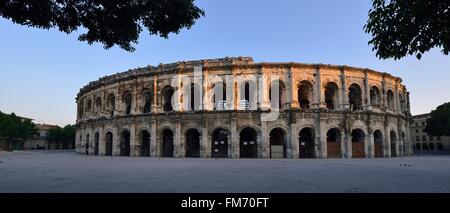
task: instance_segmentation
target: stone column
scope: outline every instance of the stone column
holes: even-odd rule
[[[342,109],[344,110],[349,108],[349,106],[347,94],[347,90],[346,79],[345,71],[343,68],[341,71],[341,98],[341,103],[340,109]]]
[[[365,70],[364,73],[364,97],[365,95],[364,99],[363,99],[366,106],[365,105],[365,110],[369,110],[371,109],[370,96],[370,90],[368,76],[367,70]]]
[[[366,153],[366,157],[369,158],[374,158],[375,156],[374,142],[374,138],[373,131],[371,130],[369,130],[368,139],[368,146],[367,151],[368,149],[368,156]]]
[[[270,83],[270,78],[268,75],[262,74],[259,77],[259,92],[258,90],[259,97],[260,107],[263,111],[264,110],[270,109],[269,93]]]
[[[120,156],[120,136],[119,131],[117,127],[113,127],[113,142],[112,140],[113,146],[112,155],[115,156]]]
[[[160,108],[160,104],[158,100],[160,93],[159,95],[157,88],[158,90],[157,81],[157,76],[153,76],[152,81],[151,88],[152,94],[152,98],[153,98],[151,106],[151,110],[153,114],[157,113]]]
[[[313,85],[317,88],[313,89],[313,93],[317,96],[317,107],[322,109],[326,109],[327,108],[325,98],[325,93],[324,88],[322,85],[322,80],[321,71],[319,67],[317,67],[316,72],[316,83]],[[315,89],[315,93],[314,91]]]
[[[183,147],[181,143],[181,125],[180,120],[177,120],[174,136],[174,151],[173,156],[176,157],[182,157],[182,152]]]
[[[381,104],[381,108],[384,110],[382,111],[386,111],[387,107],[386,90],[386,85],[385,76],[383,73],[382,82],[382,90],[380,96],[381,94],[381,99],[382,103]]]
[[[105,134],[102,126],[101,128],[100,126],[99,131],[99,148],[98,146],[99,150],[99,156],[104,156],[106,152],[106,147]]]
[[[344,138],[344,142],[346,150],[345,157],[350,159],[351,157],[352,159],[352,148],[351,133],[348,131],[346,131]]]
[[[261,137],[262,142],[261,145],[261,149],[262,157],[265,158],[270,158],[270,143],[269,134],[270,134],[267,129],[267,122],[265,121],[261,121]]]
[[[286,130],[287,132],[284,139],[285,139],[285,144],[284,144],[286,151],[286,158],[293,158],[293,152],[294,152],[292,148],[294,141],[298,141],[295,138],[295,133],[293,133],[292,129],[293,129],[291,125],[291,128],[289,128]]]
[[[228,138],[232,140],[228,140],[228,151],[229,149],[228,156],[230,158],[238,158],[239,156],[239,141],[238,139],[239,133],[237,133],[236,126],[236,118],[231,118],[230,127],[231,135],[231,139],[230,137]]]
[[[284,74],[286,85],[286,94],[285,105],[281,107],[285,109],[287,108],[289,109],[291,108],[292,98],[292,86],[291,69],[290,69]]]
[[[200,148],[200,156],[203,158],[207,158],[211,156],[209,154],[211,149],[209,145],[210,145],[211,141],[209,140],[208,133],[208,125],[207,121],[204,121],[204,126],[202,132],[202,138]]]
[[[291,77],[290,81],[292,94],[291,97],[291,108],[295,108],[296,109],[300,107],[299,105],[298,94],[297,82],[295,81],[296,77],[294,72],[292,71],[293,69],[292,67],[290,68],[291,72]]]
[[[257,158],[263,158],[263,152],[262,154],[263,150],[262,147],[263,141],[262,134],[258,132],[257,135],[256,139],[257,149]]]
[[[139,156],[140,154],[140,145],[137,139],[138,138],[135,124],[131,124],[130,129],[130,156]]]
[[[156,131],[157,127],[157,121],[154,119],[152,119],[150,125],[150,156],[158,157],[160,156],[159,153],[160,153],[158,143],[159,143],[159,139]]]
[[[318,137],[319,143],[319,155],[316,155],[316,158],[326,159],[327,157],[327,146],[326,135],[326,131],[322,131],[322,127],[323,129],[326,125],[325,126],[326,121],[326,117],[321,117],[324,116],[319,113],[318,115],[319,117],[318,121],[318,125],[316,126],[316,130],[315,130]]]
[[[287,157],[290,158],[298,158],[299,156],[299,144],[297,132],[295,127],[296,127],[295,123],[291,123],[290,128],[289,126],[288,133],[289,131],[291,136],[290,139],[289,148],[290,152],[290,156]]]
[[[365,151],[365,157],[368,158],[373,158],[374,156],[374,137],[373,132],[372,130],[368,130],[368,135],[366,136],[364,149]]]
[[[345,138],[346,138],[346,134],[344,130],[345,129],[340,129],[340,138],[339,138],[341,158],[347,158],[347,153],[346,149],[347,151],[346,142],[347,142]]]
[[[398,86],[398,82],[397,80],[395,86],[394,91],[395,89],[394,94],[394,112],[395,114],[399,114],[401,112],[400,107],[399,95]]]
[[[235,109],[236,104],[235,103],[237,99],[237,97],[235,97],[235,93],[236,94],[234,90],[235,90],[234,85],[236,80],[234,75],[227,75],[226,78],[226,91],[227,91],[225,95],[226,97],[226,110],[235,110],[236,108]]]

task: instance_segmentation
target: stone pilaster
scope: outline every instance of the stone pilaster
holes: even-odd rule
[[[157,120],[153,119],[152,120],[150,124],[150,156],[158,157],[160,152],[159,149],[159,144],[158,136],[156,131],[157,127]]]

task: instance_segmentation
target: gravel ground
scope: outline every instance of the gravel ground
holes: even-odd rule
[[[0,192],[185,192],[241,192],[245,193],[264,192],[387,192],[450,192],[450,156],[415,156],[385,159],[325,159],[224,159],[162,158],[87,156],[68,151],[18,151],[13,153],[0,152]]]

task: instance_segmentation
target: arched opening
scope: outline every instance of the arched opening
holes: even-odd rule
[[[184,103],[184,108],[188,110],[192,110],[192,111],[201,109],[200,104],[201,106],[201,92],[200,94],[201,87],[200,85],[193,83],[191,83],[189,87],[186,87],[184,88],[185,94],[189,95],[186,98],[186,103]]]
[[[132,96],[131,92],[127,91],[123,94],[123,100],[125,108],[125,115],[129,115],[131,114],[132,104]]]
[[[115,108],[115,98],[114,93],[113,95],[112,93],[108,95],[107,101],[107,105],[110,116],[114,116]]]
[[[162,101],[163,111],[165,112],[169,112],[173,111],[172,101],[172,97],[174,93],[174,91],[173,87],[169,86],[167,86],[163,88],[161,93],[162,95]]]
[[[123,130],[120,135],[120,156],[130,156],[130,141],[131,143],[130,137],[131,135],[129,131],[127,130]]]
[[[243,129],[240,133],[240,158],[257,158],[257,143],[256,138],[257,134],[255,130],[252,128],[248,127]]]
[[[92,100],[90,99],[87,100],[86,112],[88,113],[92,113]]]
[[[254,98],[256,87],[256,83],[250,80],[243,82],[240,86],[240,97],[239,108],[242,110],[248,110],[254,108]]]
[[[150,156],[150,141],[151,137],[149,132],[146,130],[141,130],[139,135],[140,139],[141,146],[140,153],[141,151],[140,156]]]
[[[143,105],[142,112],[145,113],[150,113],[151,111],[151,106],[152,98],[151,93],[149,89],[144,89],[142,93]]]
[[[388,90],[387,93],[387,106],[388,110],[393,111],[394,111],[394,92],[393,94],[392,90]]]
[[[285,131],[280,128],[274,128],[270,133],[270,158],[286,158],[285,137]]]
[[[89,153],[89,147],[90,135],[88,134],[86,135],[85,150],[85,154],[88,155]]]
[[[228,131],[224,129],[217,129],[213,132],[212,136],[211,155],[214,158],[227,158],[228,156]]]
[[[200,157],[200,133],[195,129],[189,129],[186,133],[186,157]]]
[[[348,99],[349,97],[350,110],[354,111],[358,110],[362,110],[362,92],[360,86],[356,84],[352,84],[349,88]]]
[[[365,134],[363,130],[359,129],[354,129],[351,134],[352,140],[352,158],[364,158],[365,156],[364,146],[365,142]]]
[[[213,95],[213,102],[214,106],[213,106],[215,110],[225,110],[226,108],[226,84],[223,82],[219,82],[213,85],[213,87],[214,94]]]
[[[327,157],[330,158],[340,158],[341,156],[341,142],[340,144],[341,138],[341,133],[339,129],[337,128],[333,128],[329,130],[328,131],[326,135],[327,139]]]
[[[78,104],[78,112],[79,118],[83,117],[84,115],[84,100],[80,100]]]
[[[94,136],[94,155],[98,155],[99,153],[99,134],[97,131]]]
[[[97,97],[95,102],[95,106],[96,112],[100,112],[102,107],[102,101],[101,97]]]
[[[402,142],[401,151],[404,156],[406,152],[406,136],[405,132],[404,133],[402,130],[401,135]]]
[[[391,157],[397,157],[397,151],[396,147],[397,137],[395,131],[390,131],[390,141],[391,153]]]
[[[374,133],[374,157],[383,157],[383,136],[380,130],[375,130]]]
[[[271,103],[271,107],[273,108],[277,108],[279,109],[284,108],[285,100],[285,87],[283,83],[279,80],[274,80],[276,81],[273,81],[269,89],[269,99]]]
[[[327,109],[337,109],[338,103],[338,85],[332,82],[328,82],[325,88],[325,100]]]
[[[174,150],[173,137],[173,133],[170,129],[166,129],[163,131],[162,144],[162,157],[173,157],[174,155]]]
[[[108,156],[112,156],[113,146],[113,134],[111,132],[107,132],[105,135],[105,155]]]
[[[311,128],[303,128],[299,133],[299,157],[302,158],[314,158],[315,156],[315,151],[314,134],[314,130]]]
[[[312,100],[313,100],[313,89],[312,84],[308,81],[301,81],[298,86],[298,98],[299,104],[301,109],[310,109],[310,105]]]
[[[380,107],[381,103],[381,98],[380,91],[377,86],[372,86],[370,89],[370,100],[371,106],[376,107]]]

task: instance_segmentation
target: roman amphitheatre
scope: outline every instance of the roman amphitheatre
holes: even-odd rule
[[[363,68],[345,66],[288,62],[284,63],[256,63],[249,57],[228,58],[187,61],[138,68],[100,78],[81,88],[76,98],[77,112],[76,152],[82,154],[112,156],[132,156],[190,158],[358,158],[399,157],[413,154],[409,131],[411,117],[408,91],[400,78],[386,73]]]

